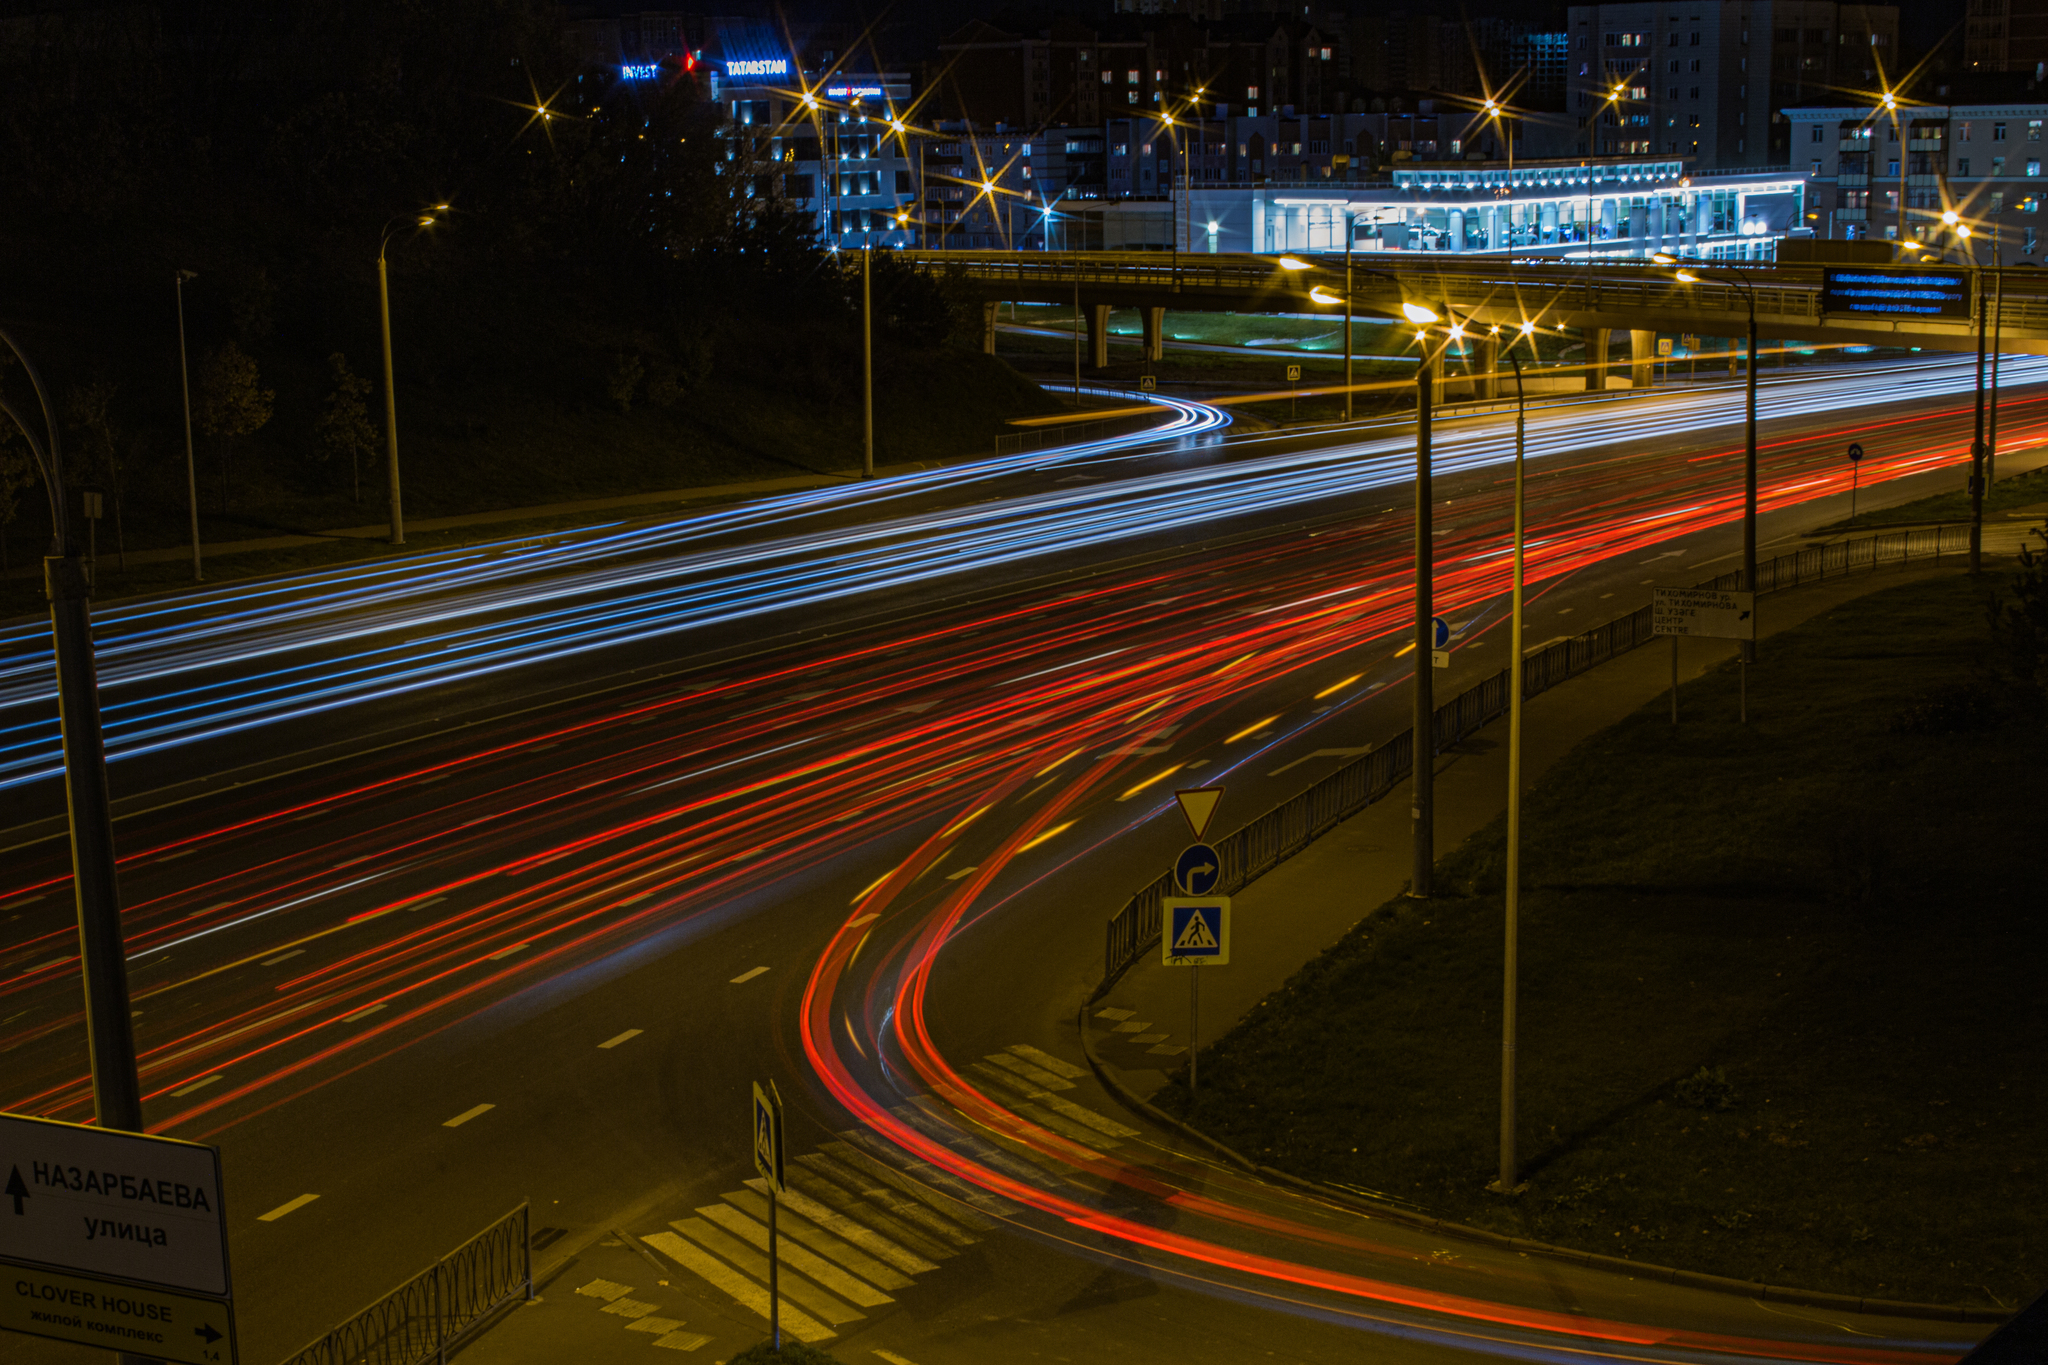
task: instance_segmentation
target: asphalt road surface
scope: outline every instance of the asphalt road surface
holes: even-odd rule
[[[919,1345],[918,1365],[1100,1350],[1181,1360],[1240,1359],[1247,1339],[1302,1360],[1373,1350],[1674,1359],[1738,1354],[1865,1362],[1944,1359],[1980,1328],[1859,1324],[1481,1252],[1374,1224],[1144,1139],[1105,1095],[1032,1057],[1077,1064],[1074,1009],[1100,973],[1101,923],[1180,846],[1175,786],[1228,783],[1227,830],[1406,726],[1413,447],[1407,426],[1228,438],[1196,404],[1181,437],[1041,454],[911,480],[110,608],[100,626],[142,1082],[151,1128],[223,1148],[244,1359],[280,1358],[525,1198],[568,1247],[743,1190],[748,1083],[773,1075],[790,1101],[800,1151],[912,1163],[979,1209],[977,1276],[950,1262],[917,1279],[918,1311],[879,1321]],[[1719,386],[1544,406],[1530,419],[1531,645],[1641,606],[1651,583],[1689,585],[1733,565],[1740,500],[1740,388]],[[91,1112],[42,630],[0,631],[0,790],[10,809],[0,906],[0,1106],[76,1120]],[[1763,553],[1847,512],[1847,441],[1862,442],[1865,508],[1954,485],[1970,441],[1965,363],[1856,365],[1764,385]],[[1436,601],[1458,633],[1441,699],[1504,661],[1509,421],[1493,415],[1438,423]],[[2009,363],[2001,444],[2039,447],[2048,423],[2032,361]],[[1104,1275],[1146,1288],[1092,1299],[1085,1341],[1045,1310]],[[82,1359],[82,1352],[13,1340],[10,1359]],[[1170,1299],[1173,1332],[1144,1329]]]

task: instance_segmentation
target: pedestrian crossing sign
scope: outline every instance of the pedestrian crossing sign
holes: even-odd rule
[[[1225,965],[1230,961],[1230,900],[1227,896],[1197,898],[1167,898],[1162,901],[1162,962],[1169,966]]]
[[[787,1191],[785,1174],[782,1105],[772,1081],[765,1088],[757,1081],[753,1087],[752,1126],[752,1152],[755,1169],[779,1194]]]

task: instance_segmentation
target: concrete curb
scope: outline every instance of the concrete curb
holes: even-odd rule
[[[1158,1108],[1125,1087],[1115,1069],[1103,1061],[1094,1045],[1088,1000],[1078,1010],[1081,1041],[1088,1065],[1106,1090],[1136,1116],[1197,1141],[1251,1175],[1285,1185],[1360,1214],[1483,1245],[1671,1285],[1742,1296],[1761,1302],[1812,1307],[1851,1313],[1954,1322],[2004,1323],[2013,1315],[2005,1310],[1897,1301],[1749,1282],[1517,1238],[1373,1201],[1253,1162],[1223,1143]]]

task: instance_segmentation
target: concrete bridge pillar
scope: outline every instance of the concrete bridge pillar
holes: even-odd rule
[[[1089,335],[1090,363],[1093,369],[1099,371],[1108,368],[1108,329],[1111,307],[1106,304],[1088,304],[1087,309],[1087,323]]]
[[[1480,375],[1476,380],[1477,390],[1475,397],[1483,401],[1492,401],[1500,396],[1500,382],[1497,373],[1500,367],[1500,340],[1498,335],[1489,333],[1480,339],[1479,353]]]
[[[1164,307],[1147,307],[1142,310],[1144,357],[1149,362],[1163,360],[1163,327]]]
[[[1631,382],[1635,389],[1647,389],[1653,386],[1657,334],[1653,331],[1630,330],[1631,359]]]
[[[982,304],[982,350],[984,354],[995,355],[996,320],[1000,304],[991,302]]]
[[[1593,327],[1584,329],[1585,360],[1587,365],[1585,386],[1588,391],[1605,391],[1606,380],[1610,333],[1605,328]]]

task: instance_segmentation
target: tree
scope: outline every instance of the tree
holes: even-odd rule
[[[11,423],[0,425],[0,573],[9,569],[8,531],[18,515],[22,492],[36,483],[37,473],[29,449],[14,430]]]
[[[622,354],[616,355],[614,363],[606,378],[606,394],[625,416],[630,414],[631,405],[645,372],[643,364],[638,355]]]
[[[378,426],[370,419],[367,401],[371,393],[371,384],[351,370],[343,353],[336,352],[328,356],[332,385],[316,425],[322,448],[337,454],[344,450],[348,453],[351,471],[352,500],[360,502],[360,453],[374,449],[380,434]]]
[[[276,392],[260,386],[257,364],[231,340],[209,352],[201,362],[196,420],[203,433],[219,442],[221,486],[220,505],[224,514],[228,507],[232,445],[235,440],[261,429],[271,417]]]
[[[67,483],[103,488],[112,499],[115,514],[117,545],[121,566],[125,571],[125,539],[123,507],[128,462],[122,457],[112,415],[112,403],[119,388],[105,379],[67,389],[64,398],[65,417],[74,434],[69,450]]]

